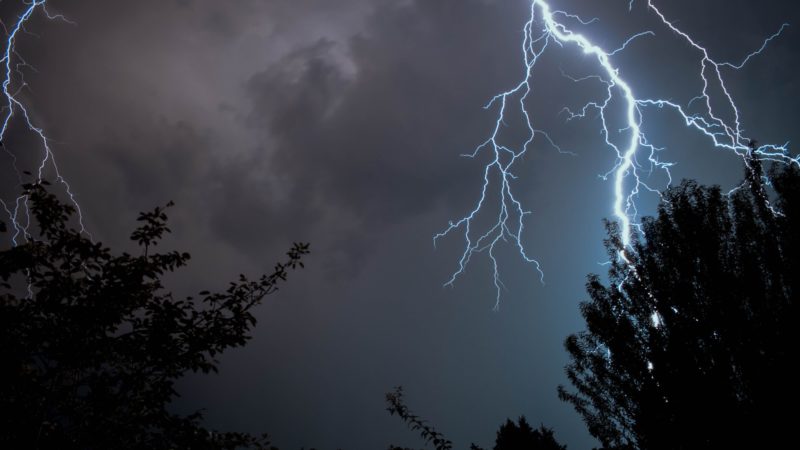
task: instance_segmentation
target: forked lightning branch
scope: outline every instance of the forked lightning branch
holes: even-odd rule
[[[788,25],[784,24],[759,47],[738,61],[717,61],[711,52],[678,27],[650,0],[646,4],[647,12],[656,16],[663,25],[661,32],[675,33],[696,53],[697,73],[702,88],[689,103],[681,104],[662,98],[643,98],[636,95],[637,80],[626,78],[614,59],[634,40],[651,38],[656,31],[648,30],[632,35],[615,49],[604,49],[579,31],[596,20],[584,19],[567,11],[552,9],[557,1],[531,0],[529,20],[524,24],[521,47],[524,69],[518,84],[492,98],[485,107],[497,110],[496,120],[489,137],[466,157],[489,156],[483,170],[483,178],[478,199],[471,210],[461,218],[451,221],[446,228],[434,236],[434,241],[457,234],[465,243],[455,271],[445,285],[452,285],[465,271],[478,254],[486,254],[492,268],[491,276],[496,290],[496,308],[503,288],[497,252],[500,245],[509,245],[516,249],[523,260],[532,265],[544,279],[540,264],[523,245],[525,226],[530,214],[520,200],[517,190],[526,184],[513,173],[520,160],[538,141],[559,148],[546,133],[536,127],[536,119],[527,105],[535,101],[533,79],[541,56],[549,51],[574,52],[591,57],[597,71],[591,76],[571,80],[577,83],[598,82],[602,100],[587,102],[580,110],[568,111],[568,119],[584,119],[590,112],[599,115],[601,136],[597,146],[609,148],[613,161],[603,177],[613,183],[613,195],[610,200],[615,220],[619,223],[623,246],[629,248],[637,228],[637,199],[641,193],[651,192],[657,195],[664,186],[649,186],[645,175],[659,169],[671,181],[670,162],[659,160],[657,145],[647,138],[644,131],[648,109],[668,109],[681,118],[685,126],[705,136],[711,146],[737,154],[747,161],[748,154],[762,160],[798,165],[798,158],[791,156],[785,144],[764,144],[753,148],[751,139],[744,135],[738,106],[726,82],[726,75],[741,68],[767,49],[770,42],[778,37]],[[501,132],[512,114],[522,116],[527,138],[519,147],[502,144]],[[623,105],[625,123],[620,138],[610,119],[612,105]],[[477,218],[489,210],[498,211],[486,226]]]

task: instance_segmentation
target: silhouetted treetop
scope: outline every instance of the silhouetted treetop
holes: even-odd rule
[[[566,450],[566,446],[559,444],[556,440],[552,430],[547,428],[542,425],[537,429],[533,429],[523,415],[516,424],[509,419],[502,425],[498,431],[494,450]]]
[[[798,234],[800,227],[800,173],[795,166],[774,169],[770,177],[774,194],[769,199],[758,161],[750,160],[743,186],[728,195],[716,187],[704,187],[688,180],[665,192],[656,216],[642,220],[643,235],[627,253],[630,264],[616,257],[623,250],[616,224],[608,223],[607,250],[613,259],[607,285],[596,275],[589,276],[587,288],[591,300],[580,305],[588,329],[565,340],[571,361],[565,370],[574,390],[559,387],[560,398],[570,402],[583,417],[592,435],[608,448],[668,449],[777,448],[794,438],[794,414],[784,412],[798,403],[794,372],[789,370],[799,348],[797,297],[800,288]]]
[[[187,373],[217,371],[219,353],[245,344],[256,321],[252,310],[265,296],[274,292],[292,269],[303,266],[302,257],[308,253],[308,244],[296,243],[271,273],[252,280],[242,275],[222,292],[201,292],[198,298],[176,298],[162,285],[162,275],[186,266],[190,254],[176,251],[153,252],[163,236],[169,231],[164,207],[139,215],[139,225],[130,236],[141,248],[140,255],[120,254],[92,241],[69,225],[74,209],[48,192],[45,181],[24,186],[32,217],[31,231],[19,245],[0,250],[0,358],[4,362],[0,374],[0,403],[2,410],[0,445],[5,448],[114,449],[195,449],[272,448],[266,436],[257,437],[242,433],[219,433],[202,427],[200,413],[182,417],[169,411],[167,406],[176,398],[175,381]]]

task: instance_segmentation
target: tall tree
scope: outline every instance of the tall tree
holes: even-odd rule
[[[798,396],[793,365],[799,343],[797,297],[800,292],[798,233],[800,229],[800,172],[793,166],[772,171],[773,198],[770,204],[757,161],[748,161],[745,182],[736,192],[726,195],[717,187],[704,187],[688,180],[664,193],[656,217],[642,220],[643,237],[626,250],[621,244],[618,228],[609,222],[606,245],[612,261],[607,285],[597,275],[590,275],[586,286],[591,299],[580,306],[587,330],[568,337],[565,344],[571,359],[565,370],[574,390],[559,386],[560,398],[572,404],[583,417],[593,435],[607,448],[668,449],[777,448],[796,439],[793,427]]]
[[[242,276],[221,293],[200,292],[199,298],[176,299],[162,284],[162,276],[186,265],[190,255],[175,251],[158,253],[153,250],[168,230],[163,207],[138,216],[140,224],[130,236],[141,248],[139,255],[116,254],[99,243],[95,243],[69,225],[73,209],[45,190],[46,181],[24,186],[37,232],[20,244],[0,251],[0,421],[0,448],[137,449],[270,448],[266,436],[258,437],[240,433],[217,433],[202,426],[199,412],[185,417],[169,412],[168,405],[176,398],[175,381],[187,373],[217,371],[217,356],[226,349],[244,345],[256,320],[251,311],[266,296],[274,292],[289,270],[302,266],[301,257],[308,252],[308,244],[295,244],[284,263],[279,263],[271,274],[252,280]]]

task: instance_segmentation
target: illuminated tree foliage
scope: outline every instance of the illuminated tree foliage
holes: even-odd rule
[[[800,227],[800,172],[793,166],[772,172],[773,202],[769,204],[759,164],[749,160],[744,186],[728,196],[717,187],[704,187],[688,180],[666,192],[655,217],[643,220],[644,239],[638,240],[627,254],[632,264],[616,259],[622,248],[618,228],[609,222],[607,248],[613,260],[607,285],[596,275],[589,276],[587,287],[590,299],[580,307],[588,329],[568,337],[565,344],[572,360],[565,369],[574,390],[559,386],[559,394],[582,415],[590,431],[607,448],[670,449],[781,448],[795,439],[793,410],[799,402],[793,365],[798,346],[798,315],[796,301],[800,290],[798,234]]]
[[[265,296],[273,293],[291,270],[302,266],[301,257],[308,252],[308,244],[294,244],[285,262],[277,264],[273,273],[251,281],[242,275],[222,293],[201,292],[198,299],[177,299],[161,285],[162,276],[186,265],[190,255],[175,251],[160,253],[152,251],[168,230],[163,207],[139,215],[139,226],[130,236],[140,247],[139,255],[116,254],[101,244],[93,242],[70,226],[73,207],[62,203],[45,189],[46,181],[25,186],[37,234],[27,238],[23,244],[0,250],[0,416],[0,448],[137,449],[271,448],[265,436],[257,437],[241,433],[219,433],[203,428],[199,412],[185,417],[170,412],[168,406],[176,398],[175,381],[189,372],[217,372],[217,356],[226,349],[245,345],[256,320],[251,311]]]

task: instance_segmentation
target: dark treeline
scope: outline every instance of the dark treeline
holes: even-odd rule
[[[686,181],[664,192],[656,216],[642,220],[643,237],[624,249],[616,225],[609,222],[606,246],[612,262],[607,279],[590,274],[587,284],[588,300],[580,305],[587,329],[567,337],[565,346],[570,358],[566,371],[570,386],[558,386],[559,398],[573,405],[603,449],[658,450],[740,448],[782,448],[794,440],[793,425],[798,397],[792,369],[798,343],[796,301],[800,264],[797,233],[800,217],[800,170],[785,165],[771,170],[768,186],[758,161],[748,161],[743,185],[732,193]],[[162,276],[187,264],[190,255],[178,252],[154,253],[154,247],[168,230],[163,207],[142,215],[132,237],[141,247],[140,255],[116,254],[70,227],[72,208],[61,202],[41,182],[25,186],[36,229],[16,246],[0,250],[0,408],[0,447],[79,449],[213,449],[254,448],[275,450],[267,436],[212,431],[203,426],[200,414],[179,417],[167,409],[176,396],[173,383],[186,373],[216,371],[218,353],[246,343],[255,320],[250,311],[275,290],[308,251],[307,244],[296,244],[272,273],[253,280],[242,277],[220,293],[201,292],[198,298],[175,299],[160,282]],[[532,427],[525,417],[499,425],[493,450],[565,450],[548,427]],[[452,450],[453,443],[405,405],[401,388],[387,394],[387,409],[420,435],[422,444],[441,450]]]

